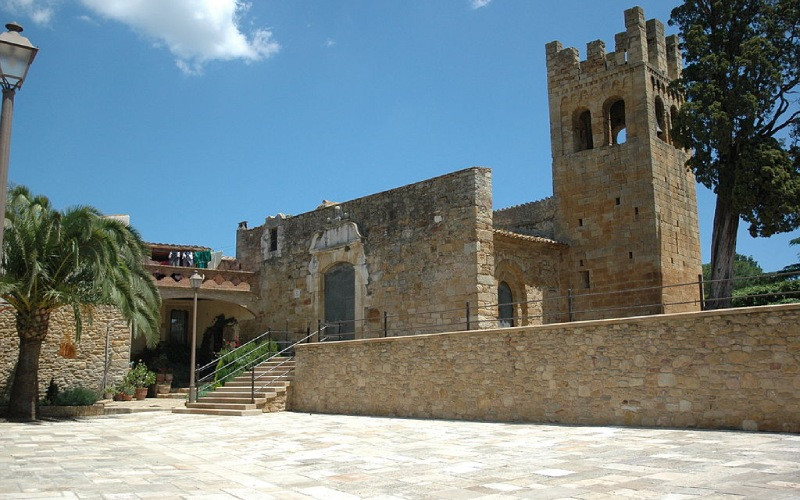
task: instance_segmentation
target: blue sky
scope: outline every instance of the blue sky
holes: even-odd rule
[[[544,44],[555,39],[579,48],[585,58],[585,43],[599,38],[612,48],[614,34],[624,29],[623,13],[634,1],[435,0],[251,1],[215,0],[0,0],[0,12],[7,21],[20,21],[28,38],[41,49],[25,83],[16,98],[9,180],[50,197],[57,208],[87,203],[108,214],[126,214],[147,241],[206,245],[234,256],[236,224],[247,219],[252,228],[275,213],[297,214],[314,209],[322,200],[345,201],[475,165],[492,167],[495,209],[551,196],[552,187]],[[738,252],[754,256],[767,271],[798,261],[799,248],[787,244],[799,231],[762,240],[749,238],[742,223]],[[708,262],[714,199],[707,190],[698,189],[703,259]],[[647,18],[666,20],[677,1],[639,0]]]

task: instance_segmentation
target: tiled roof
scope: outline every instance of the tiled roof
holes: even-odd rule
[[[160,249],[164,250],[177,251],[196,251],[211,250],[211,248],[209,247],[193,245],[186,245],[163,243],[158,243],[146,242],[147,245],[153,249]]]
[[[553,245],[568,246],[567,244],[554,240],[547,238],[530,235],[521,234],[501,229],[493,229],[494,233],[503,236],[511,238],[534,242],[548,244]]]

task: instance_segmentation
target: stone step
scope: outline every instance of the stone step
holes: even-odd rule
[[[283,362],[268,362],[262,363],[256,366],[257,370],[261,369],[278,368],[292,368],[296,365],[295,361],[287,361]]]
[[[199,402],[195,403],[186,403],[186,408],[214,409],[248,410],[253,410],[257,409],[257,405],[252,403],[218,403]]]
[[[199,398],[197,402],[206,403],[253,403],[249,393],[245,395],[238,393],[241,395],[233,396],[223,396],[221,397],[217,395],[211,396],[206,396]],[[261,393],[255,400],[255,405],[261,405],[265,404],[267,400],[276,397],[277,393],[271,392],[273,393]]]
[[[227,386],[216,389],[213,393],[214,395],[225,396],[233,394],[245,394],[249,396],[251,394],[251,390],[249,386],[245,387],[232,387]],[[270,387],[256,388],[255,393],[258,395],[281,392],[281,393],[286,391],[286,386],[280,387]]]
[[[262,415],[263,413],[261,409],[247,410],[217,409],[202,408],[175,408],[172,413],[189,414],[196,414],[223,416],[249,416]]]
[[[182,392],[180,393],[176,392],[172,392],[165,394],[157,394],[157,398],[166,399],[187,399],[188,395],[188,389],[186,393]]]
[[[291,385],[291,381],[278,379],[273,381],[257,380],[255,382],[256,387],[272,386],[277,387],[286,387]],[[234,380],[224,385],[223,387],[237,387],[249,389],[252,385],[252,382],[249,380]]]

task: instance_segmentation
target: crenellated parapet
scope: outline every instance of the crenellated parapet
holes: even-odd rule
[[[682,63],[676,35],[665,37],[664,24],[656,19],[645,21],[644,10],[638,6],[625,11],[625,31],[616,35],[614,51],[606,53],[604,41],[598,40],[587,43],[587,60],[581,60],[578,49],[571,47],[565,49],[559,41],[553,41],[546,45],[547,66],[548,80],[553,81],[581,76],[595,77],[602,73],[624,66],[629,66],[647,62],[653,71],[664,75],[671,79],[679,77]]]

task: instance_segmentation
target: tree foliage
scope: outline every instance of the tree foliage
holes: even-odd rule
[[[673,10],[670,23],[679,27],[686,66],[681,77],[674,84],[687,98],[673,123],[675,137],[694,152],[688,163],[698,181],[715,192],[717,197],[711,260],[712,279],[719,280],[731,279],[739,218],[746,220],[751,235],[765,237],[797,228],[800,224],[800,149],[797,142],[800,125],[800,111],[795,93],[800,82],[800,0],[688,0]],[[730,296],[730,284],[721,281],[722,285],[711,293],[715,298]]]
[[[9,402],[9,416],[22,419],[35,419],[38,396],[38,363],[41,346],[48,333],[51,314],[62,306],[71,309],[75,323],[76,340],[80,338],[84,323],[91,320],[92,306],[109,305],[116,307],[133,328],[135,333],[145,335],[148,342],[154,344],[158,337],[160,299],[157,289],[143,266],[147,249],[136,231],[115,220],[103,217],[95,208],[77,207],[62,211],[54,210],[45,196],[33,196],[26,187],[19,186],[10,190],[7,204],[2,263],[3,273],[0,277],[0,295],[15,311],[20,350]]]
[[[746,278],[753,278],[765,274],[760,265],[752,256],[748,256],[736,253],[735,258],[733,275],[736,280],[733,286],[734,290],[749,287],[752,283]],[[709,263],[705,263],[702,267],[704,281],[708,282],[711,278],[711,267]]]

